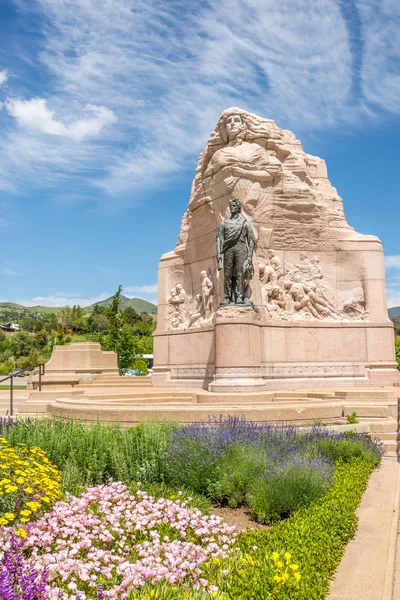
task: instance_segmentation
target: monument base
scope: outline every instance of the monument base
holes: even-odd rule
[[[293,321],[287,322],[268,319],[264,307],[257,313],[250,307],[235,307],[220,308],[216,313],[213,326],[207,329],[160,332],[156,333],[156,365],[152,381],[153,387],[177,387],[206,389],[212,392],[255,392],[284,389],[391,386],[400,381],[400,374],[394,361],[393,334],[393,324],[389,321],[377,322]]]

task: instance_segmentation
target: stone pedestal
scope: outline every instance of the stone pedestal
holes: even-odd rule
[[[153,386],[190,387],[208,389],[213,392],[239,392],[318,387],[347,387],[392,385],[399,380],[395,357],[393,327],[387,312],[382,245],[376,236],[358,234],[346,221],[342,201],[329,181],[324,160],[306,154],[293,134],[279,128],[274,122],[233,107],[224,112],[199,159],[188,208],[183,218],[178,244],[175,250],[162,256],[159,267],[158,325],[155,334]],[[250,307],[231,306],[218,308],[223,296],[223,272],[217,271],[215,239],[218,226],[227,215],[229,200],[237,197],[242,203],[242,214],[251,224],[256,240],[253,262],[256,274],[248,285],[248,296],[259,308],[258,314]],[[236,129],[231,127],[232,115],[236,117]]]
[[[55,388],[61,386],[73,386],[79,383],[89,383],[94,379],[103,374],[118,374],[117,354],[114,352],[103,352],[99,342],[77,342],[66,345],[58,345],[54,346],[51,358],[45,367],[45,374],[42,378],[42,384],[47,389]],[[38,386],[38,376],[33,376],[28,383],[28,389],[36,389]]]

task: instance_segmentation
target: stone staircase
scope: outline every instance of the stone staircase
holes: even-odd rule
[[[250,393],[212,393],[202,390],[178,388],[152,388],[151,377],[120,377],[116,375],[103,375],[90,384],[77,385],[72,388],[47,389],[41,392],[31,391],[28,399],[19,406],[19,415],[24,416],[41,416],[48,415],[108,423],[118,423],[124,426],[131,426],[144,420],[170,420],[182,423],[198,422],[230,415],[245,416],[250,420],[259,422],[288,423],[299,425],[325,424],[334,426],[347,424],[347,416],[356,413],[360,430],[369,432],[382,440],[389,454],[396,455],[399,443],[399,406],[396,388],[358,388],[334,390],[293,390]]]

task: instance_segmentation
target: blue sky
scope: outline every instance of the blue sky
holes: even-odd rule
[[[127,295],[156,300],[158,258],[175,246],[198,157],[222,110],[234,104],[274,120],[279,126],[293,130],[308,153],[325,158],[331,180],[342,197],[348,222],[359,231],[380,236],[386,255],[389,306],[400,305],[400,275],[398,163],[400,159],[400,2],[393,0],[210,0],[1,0],[0,5],[0,300],[43,305],[88,304],[111,295],[121,282]]]

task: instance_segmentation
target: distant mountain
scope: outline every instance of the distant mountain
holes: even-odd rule
[[[131,299],[123,295],[120,296],[121,302],[121,306],[123,309],[129,306],[133,307],[136,312],[146,312],[150,314],[157,315],[157,306],[145,300],[138,298],[133,298]],[[104,306],[108,306],[112,301],[113,297],[111,296],[105,300],[97,302],[90,306],[86,307],[86,310],[91,311],[93,310],[94,306],[99,305]]]
[[[10,302],[0,302],[0,319],[3,311],[12,311],[18,313],[22,315],[39,314],[45,315],[50,313],[55,312],[61,309],[61,307],[51,307],[39,306],[41,305],[27,307],[22,305]]]
[[[393,319],[397,317],[400,317],[400,306],[396,307],[393,307],[388,309],[389,317],[391,319]]]
[[[6,316],[16,319],[23,317],[21,316],[38,315],[36,314],[46,315],[50,313],[59,311],[62,307],[56,307],[36,306],[28,307],[18,304],[10,302],[0,302],[0,323],[2,320],[6,311],[9,314]],[[146,312],[153,315],[157,315],[157,306],[145,300],[138,298],[134,298],[130,299],[125,296],[121,295],[121,307],[124,308],[131,305],[137,313]],[[107,306],[112,302],[112,297],[107,299],[86,307],[87,312],[91,312],[95,305],[102,305]],[[10,315],[12,312],[14,316]]]

